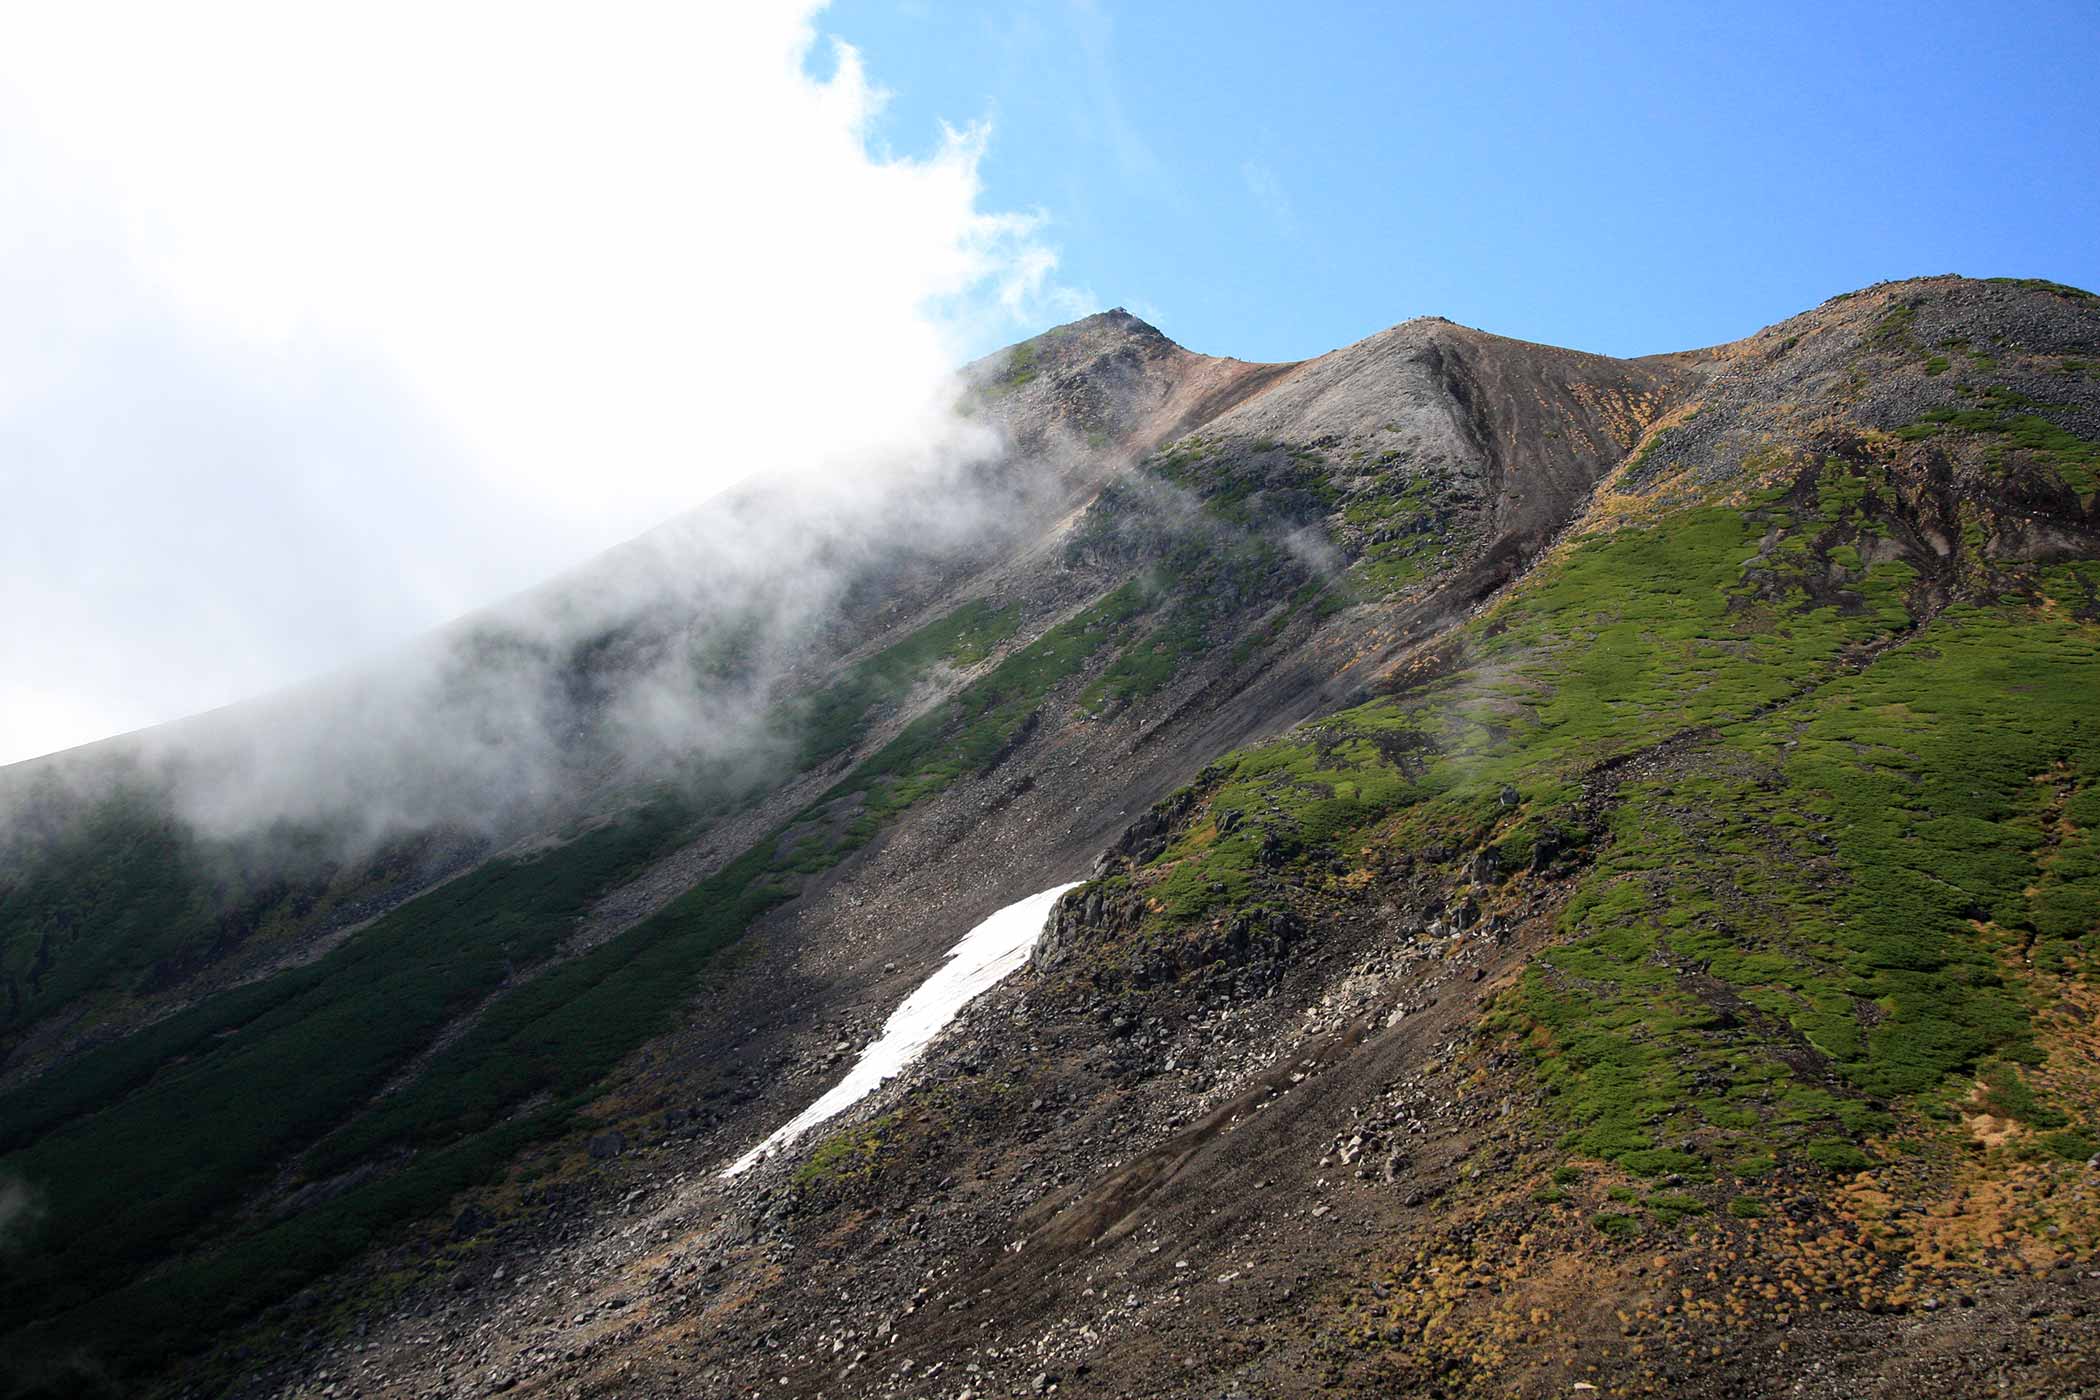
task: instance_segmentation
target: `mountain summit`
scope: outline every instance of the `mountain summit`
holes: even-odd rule
[[[2062,1395],[2100,1387],[2100,1341],[2085,1318],[2100,1229],[2100,298],[2047,282],[1940,277],[1875,285],[1726,346],[1622,361],[1418,319],[1296,365],[1198,356],[1121,309],[1062,326],[967,367],[959,412],[999,447],[812,492],[758,486],[434,641],[413,667],[0,773],[0,1350],[21,1394],[716,1395]],[[1051,907],[1032,947],[1011,910]]]

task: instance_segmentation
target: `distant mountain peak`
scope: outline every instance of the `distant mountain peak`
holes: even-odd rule
[[[1158,328],[1119,305],[1052,328],[1022,344],[1077,340],[1092,346],[1106,342],[1127,341],[1147,343],[1161,347],[1182,348]]]

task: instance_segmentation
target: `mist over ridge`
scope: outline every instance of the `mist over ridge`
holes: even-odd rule
[[[171,16],[132,14],[122,46],[87,12],[23,12],[0,24],[0,203],[0,277],[12,309],[1,335],[1,598],[14,622],[0,648],[0,762],[22,759],[262,694],[391,650],[647,530],[748,479],[829,470],[851,475],[950,450],[946,380],[960,358],[1073,306],[1039,216],[987,207],[979,175],[990,127],[928,125],[901,152],[869,136],[884,99],[851,48],[824,37],[814,2],[706,17],[674,5],[634,5],[617,24],[577,28],[552,15],[467,4],[438,17],[387,4],[331,19],[229,0]],[[808,411],[813,347],[855,368],[828,377],[822,411]]]

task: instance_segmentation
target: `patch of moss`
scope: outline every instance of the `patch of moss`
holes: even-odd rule
[[[1908,342],[1920,301],[1916,298],[1900,302],[1891,307],[1867,333],[1866,340],[1872,346],[1885,347]]]
[[[2002,1117],[2016,1119],[2038,1128],[2061,1128],[2069,1122],[2068,1116],[2061,1110],[2040,1102],[2015,1064],[2000,1060],[1986,1063],[1979,1071],[1978,1077],[1983,1087],[1979,1102],[1984,1111]]]
[[[1190,659],[1203,653],[1207,641],[1198,619],[1190,612],[1180,612],[1167,624],[1150,632],[1123,650],[1102,675],[1081,694],[1081,707],[1093,713],[1109,702],[1125,702],[1149,695],[1170,683]]]
[[[1038,376],[1037,348],[1033,340],[1016,345],[1008,354],[994,383],[997,387],[1008,390],[1016,389],[1033,381]]]
[[[1992,284],[2008,286],[2027,291],[2044,291],[2069,299],[2084,302],[2100,300],[2090,291],[2046,279],[1995,277],[1983,279]]]
[[[1406,475],[1395,469],[1375,478],[1373,485],[1350,496],[1340,512],[1345,528],[1360,542],[1349,572],[1352,585],[1366,598],[1390,597],[1429,576],[1440,558],[1468,549],[1478,538],[1478,530],[1466,509],[1467,497],[1456,481],[1441,474]]]
[[[2003,448],[2027,453],[2053,470],[2079,495],[2089,495],[2100,489],[2100,444],[2083,439],[2039,414],[2021,410],[2049,405],[2034,405],[2024,397],[2002,389],[1986,389],[1982,406],[1965,409],[1938,409],[1927,412],[1920,420],[1896,430],[1895,436],[1914,441],[1949,434],[1979,435],[1996,439]]]
[[[2059,1157],[2074,1161],[2084,1161],[2100,1156],[2100,1137],[2081,1129],[2071,1129],[2045,1134],[2040,1140],[2040,1145],[2047,1151]]]
[[[1849,1172],[1863,1170],[1872,1164],[1873,1159],[1853,1144],[1840,1139],[1820,1139],[1808,1143],[1802,1154],[1811,1162],[1833,1172]]]
[[[1674,1226],[1685,1219],[1710,1213],[1708,1205],[1698,1198],[1684,1193],[1673,1192],[1654,1194],[1645,1200],[1644,1205],[1662,1224]]]
[[[829,1136],[815,1146],[793,1174],[792,1181],[796,1189],[809,1190],[833,1186],[873,1176],[889,1135],[897,1128],[901,1116],[891,1113]]]

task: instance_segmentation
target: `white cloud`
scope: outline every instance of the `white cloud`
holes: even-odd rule
[[[93,3],[10,7],[0,19],[0,520],[0,762],[226,701],[348,660],[528,583],[758,472],[906,452],[943,412],[937,385],[968,339],[1085,309],[1058,283],[1039,217],[980,208],[981,126],[952,132],[920,160],[871,156],[865,129],[881,100],[850,48],[816,49],[812,5],[600,7]]]

